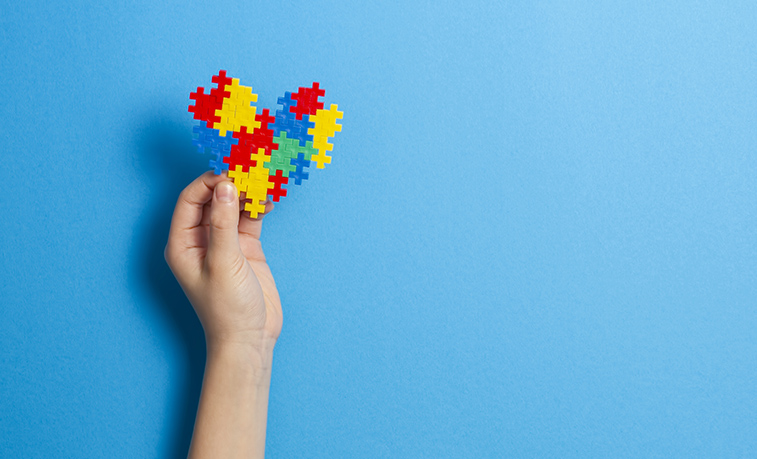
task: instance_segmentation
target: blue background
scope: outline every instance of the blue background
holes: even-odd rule
[[[270,457],[757,457],[756,281],[757,9],[754,2],[573,1],[360,3],[283,2],[279,4],[160,2],[5,2],[0,13],[0,132],[4,140],[0,229],[0,457],[183,457],[188,449],[205,358],[202,328],[166,266],[162,254],[173,205],[180,189],[205,170],[209,158],[193,153],[188,94],[222,68],[261,95],[257,106],[273,108],[282,93],[318,80],[345,114],[343,132],[336,136],[333,163],[290,193],[266,219],[263,243],[283,299],[286,324],[276,349],[266,448]]]

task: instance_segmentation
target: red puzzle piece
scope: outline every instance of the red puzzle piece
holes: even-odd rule
[[[318,101],[319,97],[325,95],[325,90],[319,88],[319,83],[314,81],[312,88],[300,87],[297,93],[293,93],[291,96],[292,100],[297,101],[296,105],[290,107],[290,112],[296,114],[296,119],[302,120],[304,115],[315,115],[318,109],[323,109],[324,105],[323,102]]]
[[[272,150],[278,149],[278,144],[273,142],[274,133],[273,129],[269,129],[269,124],[275,122],[275,117],[269,114],[269,109],[263,109],[262,113],[256,114],[255,119],[261,125],[253,131],[253,139],[257,148],[265,148],[266,154],[270,155]]]
[[[253,135],[247,132],[246,126],[242,126],[241,131],[232,133],[233,137],[238,139],[238,143],[231,146],[231,151],[229,156],[223,158],[223,162],[229,164],[229,170],[235,170],[237,165],[242,165],[242,172],[247,172],[250,167],[255,167],[255,161],[251,159],[252,152],[257,150],[253,150]]]
[[[275,175],[269,175],[268,181],[274,184],[273,188],[268,192],[269,196],[272,196],[272,200],[279,203],[280,197],[287,197],[287,189],[281,187],[287,184],[289,179],[290,178],[282,176],[283,172],[282,170],[277,170]]]
[[[214,128],[214,124],[221,121],[220,117],[216,116],[216,110],[221,109],[223,105],[223,99],[230,96],[230,92],[226,90],[226,86],[231,84],[232,79],[227,77],[225,71],[221,70],[218,75],[212,76],[212,82],[217,84],[217,88],[211,88],[210,94],[204,94],[204,87],[198,87],[196,92],[190,93],[190,99],[195,101],[195,106],[188,106],[188,111],[194,114],[194,119],[206,121],[207,127]]]

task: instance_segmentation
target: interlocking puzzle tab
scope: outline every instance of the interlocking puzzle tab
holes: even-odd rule
[[[332,157],[327,154],[333,150],[333,144],[329,142],[336,132],[341,132],[342,128],[338,121],[344,116],[335,103],[326,110],[319,99],[326,94],[316,81],[309,87],[300,87],[296,93],[287,92],[277,100],[281,107],[272,115],[267,108],[258,113],[252,103],[257,101],[258,95],[252,92],[252,88],[240,85],[239,79],[227,77],[226,70],[222,70],[210,80],[217,86],[206,94],[204,87],[198,87],[196,92],[190,93],[190,100],[194,101],[194,105],[189,105],[189,110],[200,123],[192,131],[199,136],[192,141],[200,153],[208,152],[215,156],[208,164],[218,176],[225,170],[236,186],[249,202],[245,203],[244,210],[250,212],[250,217],[255,218],[265,210],[264,203],[268,196],[277,202],[288,194],[286,186],[292,180],[297,186],[309,178],[311,162],[320,170],[331,163]]]

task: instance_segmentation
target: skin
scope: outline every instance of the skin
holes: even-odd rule
[[[225,174],[219,175],[207,172],[190,184],[180,195],[173,216],[165,258],[196,312],[205,331],[207,358],[202,390],[189,454],[189,458],[264,458],[268,398],[274,346],[282,328],[282,313],[279,295],[260,243],[263,216],[274,208],[268,201],[264,215],[253,220],[241,211],[236,189]]]

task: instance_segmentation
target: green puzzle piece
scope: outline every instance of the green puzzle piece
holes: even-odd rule
[[[305,160],[310,160],[312,155],[317,153],[317,150],[313,148],[313,141],[308,141],[305,146],[300,145],[299,140],[295,138],[288,138],[286,132],[282,131],[279,136],[273,138],[273,142],[278,145],[278,149],[271,151],[271,161],[264,163],[264,167],[269,168],[269,175],[276,175],[276,171],[281,170],[284,177],[289,177],[289,173],[296,171],[296,166],[291,164],[291,159],[296,158],[299,153],[303,153]]]

